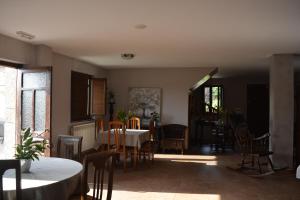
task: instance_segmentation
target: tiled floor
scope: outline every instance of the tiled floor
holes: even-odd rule
[[[191,156],[187,155],[169,155],[157,154],[154,165],[142,163],[137,170],[131,169],[124,173],[120,167],[116,171],[114,177],[114,186],[112,199],[117,200],[125,199],[136,200],[177,200],[182,199],[195,200],[256,200],[300,200],[300,180],[296,180],[293,171],[281,171],[269,176],[261,178],[253,178],[234,170],[228,169],[228,166],[236,166],[236,163],[239,163],[239,157],[235,155],[212,156],[208,155],[199,156],[195,155]]]

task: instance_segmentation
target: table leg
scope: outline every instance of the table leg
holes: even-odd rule
[[[138,167],[137,166],[137,159],[138,149],[136,145],[134,148],[134,168]]]

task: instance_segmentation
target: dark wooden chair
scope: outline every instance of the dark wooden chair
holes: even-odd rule
[[[4,174],[6,170],[13,169],[15,169],[16,177],[16,200],[21,200],[22,198],[21,181],[21,171],[20,160],[0,160],[0,200],[4,200],[3,183],[3,174]]]
[[[61,135],[58,136],[57,149],[57,156],[63,158],[71,159],[77,161],[81,162],[82,143],[82,141],[83,137],[81,136],[62,135]]]
[[[183,154],[185,145],[185,141],[188,130],[188,129],[185,125],[177,124],[168,124],[166,125],[162,125],[161,128],[161,146],[164,153],[166,149],[173,149],[180,150],[181,152],[181,154]]]
[[[241,152],[242,159],[241,162],[241,168],[248,168],[248,163],[252,169],[258,170],[260,176],[264,175],[268,175],[274,173],[274,169],[273,164],[269,156],[273,154],[274,153],[269,150],[269,140],[270,134],[268,133],[256,138],[250,132],[246,123],[242,123],[236,127],[235,134],[236,140]],[[263,163],[261,162],[262,158],[265,162]],[[266,166],[263,170],[262,166]],[[258,169],[254,167],[258,166]],[[256,162],[257,164],[256,166],[255,164]]]
[[[107,193],[106,200],[111,200],[113,187],[113,178],[115,162],[116,158],[116,154],[112,152],[99,152],[91,154],[85,156],[83,163],[84,165],[84,171],[82,176],[81,191],[81,195],[84,200],[90,199],[95,200],[102,199],[103,193],[104,185],[107,185]],[[87,187],[88,183],[88,174],[92,174],[93,180],[93,195],[94,196],[90,197],[87,195],[89,188]],[[93,169],[93,173],[88,173],[89,169]],[[92,168],[88,166],[92,165]],[[108,184],[104,184],[104,180],[106,183]]]
[[[131,117],[127,122],[127,128],[132,129],[140,129],[140,118],[136,117]]]

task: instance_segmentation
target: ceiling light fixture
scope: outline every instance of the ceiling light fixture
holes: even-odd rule
[[[134,54],[130,53],[124,53],[120,55],[122,56],[121,57],[126,60],[130,60],[134,58],[136,56]]]
[[[31,40],[35,38],[35,36],[31,34],[21,31],[17,31],[16,34],[21,37],[26,39]]]
[[[136,27],[134,28],[139,29],[144,29],[148,26],[144,24],[138,24],[134,26]]]

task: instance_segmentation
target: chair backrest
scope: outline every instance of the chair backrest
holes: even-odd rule
[[[21,182],[21,173],[20,160],[0,160],[0,200],[4,200],[3,189],[3,174],[4,174],[6,170],[11,169],[15,169],[16,177],[16,200],[20,200],[22,199]]]
[[[107,185],[107,191],[106,200],[110,200],[112,196],[113,182],[113,177],[116,155],[116,154],[112,152],[100,152],[96,153],[90,154],[86,156],[83,163],[84,165],[84,172],[82,178],[82,185],[81,183],[82,188],[81,188],[83,199],[87,199],[87,195],[88,189],[87,185],[88,183],[88,174],[92,174],[93,176],[93,200],[100,199],[102,199],[103,193],[104,185]],[[89,173],[88,170],[90,169],[94,169],[93,173]],[[90,163],[93,167],[94,168],[89,167]],[[107,184],[104,184],[104,181],[107,181]],[[107,179],[105,176],[108,175]]]
[[[162,137],[165,138],[173,138],[184,139],[185,137],[185,133],[187,129],[187,126],[179,124],[168,124],[166,125],[162,125],[161,127],[162,133]]]
[[[81,161],[82,141],[83,137],[81,136],[62,135],[60,135],[58,136],[57,149],[57,156],[60,157],[74,160],[79,161]]]
[[[127,122],[127,128],[132,129],[140,129],[140,118],[136,117],[131,117]]]
[[[114,145],[114,149],[118,151],[122,149],[120,148],[125,148],[126,136],[124,129],[125,131],[125,125],[123,122],[119,121],[111,121],[109,122],[108,133],[108,148],[110,151],[111,141],[112,140],[111,135],[113,134]]]
[[[250,133],[248,127],[246,123],[242,123],[238,125],[235,130],[235,137],[238,144],[242,153],[245,153],[250,151],[252,147],[252,141],[253,137]]]

